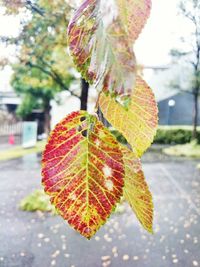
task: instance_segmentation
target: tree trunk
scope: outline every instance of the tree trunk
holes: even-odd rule
[[[51,130],[51,119],[50,110],[51,112],[50,100],[47,100],[44,105],[44,129],[46,134],[49,135],[49,134]]]
[[[86,81],[85,79],[81,79],[81,95],[80,102],[81,100],[80,109],[83,110],[87,110],[88,98],[89,89],[89,85]]]
[[[193,132],[192,137],[193,139],[197,139],[197,134],[198,118],[198,90],[195,90],[194,97],[194,103],[193,118]]]

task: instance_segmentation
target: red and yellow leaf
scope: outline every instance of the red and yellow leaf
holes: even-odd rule
[[[138,156],[140,157],[151,144],[156,133],[157,126],[158,122],[158,113],[157,106],[154,95],[152,91],[148,85],[138,76],[136,80],[136,86],[133,91],[130,105],[128,109],[125,108],[108,95],[101,93],[99,99],[99,105],[105,117],[112,126],[116,129],[124,136]]]
[[[45,192],[50,195],[52,204],[54,204],[61,216],[80,233],[87,238],[91,238],[96,232],[100,226],[104,224],[123,193],[124,177],[124,172],[123,157],[120,148],[118,144],[112,135],[95,116],[91,115],[84,111],[73,112],[57,125],[51,134],[47,145],[43,155],[42,163],[43,167],[42,172],[43,179],[42,181],[45,188]]]
[[[148,231],[152,233],[153,231],[153,205],[152,196],[145,179],[140,160],[138,159],[136,155],[127,148],[124,147],[122,148],[125,167],[125,175],[124,196],[126,200],[127,200],[143,227]]]
[[[133,87],[135,83],[136,62],[132,47],[127,37],[127,34],[120,19],[119,14],[116,14],[117,10],[116,2],[112,1],[86,0],[76,12],[68,28],[68,35],[70,51],[76,65],[81,74],[89,83],[94,84],[101,90],[116,94],[120,96],[130,96]]]
[[[148,18],[150,14],[151,6],[151,0],[116,0],[118,5],[120,18],[123,24],[127,34],[129,41],[133,43],[138,37],[145,25]]]

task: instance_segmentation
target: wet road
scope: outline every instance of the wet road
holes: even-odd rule
[[[155,208],[154,235],[150,235],[142,229],[129,208],[125,205],[125,211],[121,214],[114,214],[91,241],[87,241],[73,230],[59,217],[48,214],[23,212],[17,208],[20,200],[35,189],[40,187],[40,169],[39,158],[35,155],[30,155],[21,159],[0,163],[0,267],[49,267],[53,266],[64,267],[104,267],[108,266],[115,267],[169,267],[173,266],[184,267],[200,266],[200,171],[196,169],[197,162],[183,159],[173,160],[167,157],[163,157],[156,153],[148,153],[143,160],[144,170],[154,198]]]

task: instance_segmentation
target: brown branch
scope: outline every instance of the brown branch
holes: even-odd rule
[[[27,9],[31,9],[33,12],[37,13],[42,16],[44,16],[45,13],[44,10],[39,8],[36,4],[33,4],[30,0],[26,0],[25,3],[25,7],[26,5]]]
[[[54,73],[56,72],[52,73],[52,72],[45,69],[41,66],[34,64],[29,61],[29,62],[26,63],[26,65],[30,66],[32,68],[36,68],[40,70],[44,73],[48,75],[58,84],[63,88],[65,89],[63,90],[69,91],[71,95],[76,97],[80,99],[80,97],[67,87],[65,85],[62,81],[58,74]]]

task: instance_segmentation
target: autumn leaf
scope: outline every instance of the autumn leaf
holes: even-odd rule
[[[102,112],[104,116],[112,126],[122,134],[130,144],[132,148],[137,154],[140,157],[151,144],[156,133],[157,126],[158,122],[158,113],[157,106],[154,95],[152,91],[148,85],[138,75],[136,82],[136,86],[132,94],[130,107],[127,109],[121,105],[108,95],[101,93],[99,100],[99,105]]]
[[[104,224],[119,200],[123,193],[124,177],[124,172],[123,157],[118,143],[112,135],[95,116],[91,115],[84,111],[73,112],[57,125],[51,134],[47,145],[43,155],[42,163],[43,169],[42,168],[43,183],[46,193],[50,195],[52,203],[64,219],[79,232],[88,239],[92,237],[100,227]]]
[[[151,0],[116,0],[119,9],[119,13],[120,19],[122,22],[128,37],[129,41],[133,43],[138,37],[145,25],[148,18],[150,14],[151,6]]]
[[[70,51],[78,70],[81,72],[82,77],[86,79],[89,83],[94,84],[101,90],[120,96],[130,96],[133,87],[135,83],[136,62],[132,46],[129,42],[127,35],[119,16],[116,3],[113,1],[86,0],[76,12],[68,27],[68,35]]]
[[[152,196],[145,179],[140,160],[137,157],[134,153],[127,148],[123,147],[122,149],[123,153],[123,157],[125,166],[125,175],[124,196],[126,200],[127,200],[143,227],[148,231],[152,233],[153,231],[153,205]]]

